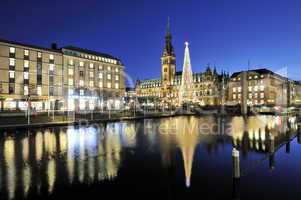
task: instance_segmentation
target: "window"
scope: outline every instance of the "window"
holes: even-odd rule
[[[254,89],[255,92],[259,91],[258,90],[258,86],[255,86]]]
[[[99,82],[99,87],[102,88],[103,88],[103,82],[101,82],[103,81]]]
[[[90,71],[90,78],[93,78],[94,76],[94,72],[92,71]]]
[[[264,104],[264,100],[260,100],[260,103],[263,104]]]
[[[241,99],[241,94],[238,94],[238,99]]]
[[[13,71],[9,71],[9,78],[14,79],[15,77],[15,72]]]
[[[94,68],[94,64],[92,63],[91,62],[89,66],[91,70],[92,69]]]
[[[249,76],[249,80],[253,79],[252,78],[252,76]]]
[[[111,80],[111,74],[107,74],[107,79],[110,80]]]
[[[14,47],[10,47],[9,49],[9,53],[14,54],[15,54],[15,48]]]
[[[111,71],[111,66],[108,66],[107,69],[109,71]]]
[[[117,66],[115,69],[116,74],[117,73],[119,72],[119,68]]]
[[[70,89],[69,87],[68,92],[69,95],[73,95],[74,90],[71,88]]]
[[[256,75],[255,74],[254,79],[257,79],[259,77]]]
[[[99,72],[99,79],[102,79],[103,77],[103,73],[101,72]]]
[[[94,81],[90,81],[89,84],[90,87],[94,87]]]
[[[252,99],[252,93],[249,93],[249,99]]]
[[[167,68],[164,68],[164,72],[167,72]]]
[[[9,61],[9,65],[11,66],[15,66],[15,59],[10,58]]]
[[[115,83],[115,89],[119,89],[119,83]]]
[[[80,90],[80,96],[83,96],[84,94],[84,90]]]
[[[37,56],[38,58],[42,58],[42,53],[40,52],[38,52]]]
[[[111,88],[111,82],[107,82],[107,88]]]
[[[28,60],[24,60],[24,68],[28,68],[29,66],[29,61]]]
[[[69,68],[68,71],[68,75],[72,75],[71,76],[74,74],[74,70],[71,68]]]
[[[28,80],[29,78],[29,73],[28,72],[24,72],[24,80]]]
[[[233,99],[236,99],[236,94],[233,94]]]
[[[49,64],[49,71],[54,71],[54,64]]]
[[[264,86],[262,84],[260,87],[260,91],[264,91]]]
[[[264,78],[264,75],[259,76],[262,78]]]
[[[29,56],[29,50],[25,49],[24,52],[24,56]]]
[[[50,60],[54,60],[54,55],[52,54],[50,54],[49,57]]]
[[[241,92],[241,87],[238,87],[238,92]]]
[[[103,70],[103,66],[101,65],[99,65],[98,69],[101,70]]]
[[[83,77],[84,76],[84,72],[82,71],[80,71],[80,77]]]
[[[119,79],[119,75],[115,75],[115,80],[118,81]]]
[[[40,96],[42,95],[42,88],[43,87],[39,86],[37,88],[37,95]]]
[[[71,87],[73,84],[73,79],[71,78],[68,79],[68,83]]]
[[[74,65],[74,63],[73,59],[69,59],[69,65]]]
[[[249,92],[252,92],[252,86],[249,86],[248,88]]]
[[[81,60],[79,64],[81,68],[82,67],[84,66],[84,62],[82,61]]]
[[[260,98],[264,98],[264,93],[262,93],[264,92],[260,93]]]
[[[233,88],[233,92],[235,93],[236,92],[236,88],[234,86]]]
[[[258,98],[258,93],[255,93],[255,98]]]
[[[28,95],[29,93],[28,86],[26,86],[28,85],[24,86],[24,95]]]
[[[82,88],[84,86],[84,82],[85,81],[81,80],[80,79],[79,84]]]

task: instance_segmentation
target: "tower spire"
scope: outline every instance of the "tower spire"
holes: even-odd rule
[[[171,36],[170,29],[170,18],[168,15],[167,23],[166,36]]]
[[[168,16],[166,31],[165,42],[165,46],[163,52],[163,56],[174,56],[174,49],[172,45],[172,37],[170,29],[170,19]]]

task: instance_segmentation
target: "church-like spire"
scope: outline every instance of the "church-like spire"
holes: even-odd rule
[[[163,52],[163,56],[174,56],[174,49],[172,45],[172,37],[170,29],[170,18],[168,17],[166,32],[165,41],[165,46]]]

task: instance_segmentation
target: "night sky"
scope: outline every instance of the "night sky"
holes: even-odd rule
[[[125,65],[126,72],[135,79],[160,77],[161,68],[160,59],[164,43],[167,19],[170,15],[173,41],[177,58],[177,70],[182,70],[184,51],[184,43],[186,39],[190,44],[190,52],[192,63],[193,72],[203,71],[208,63],[216,66],[218,70],[224,69],[230,72],[247,69],[249,59],[251,68],[267,67],[272,70],[278,71],[287,65],[290,78],[301,80],[301,1],[285,0],[281,1],[273,0],[252,0],[248,1],[224,0],[159,0],[111,0],[103,1],[99,0],[65,1],[31,1],[1,0],[0,11],[1,23],[0,38],[49,47],[52,42],[57,42],[59,46],[72,45],[111,54],[121,59]]]

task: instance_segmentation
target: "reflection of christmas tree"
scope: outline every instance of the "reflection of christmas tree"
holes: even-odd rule
[[[183,68],[182,79],[180,90],[179,99],[179,103],[182,104],[186,102],[192,102],[193,100],[193,77],[190,60],[189,50],[188,45],[189,45],[187,41],[185,44],[186,45],[185,49],[184,62]]]
[[[198,131],[197,124],[197,120],[194,118],[181,118],[177,119],[177,126],[178,124],[176,131],[176,140],[181,150],[184,164],[186,184],[187,187],[190,187],[191,172],[192,168],[194,154],[195,148],[198,142],[198,136],[197,129]]]

